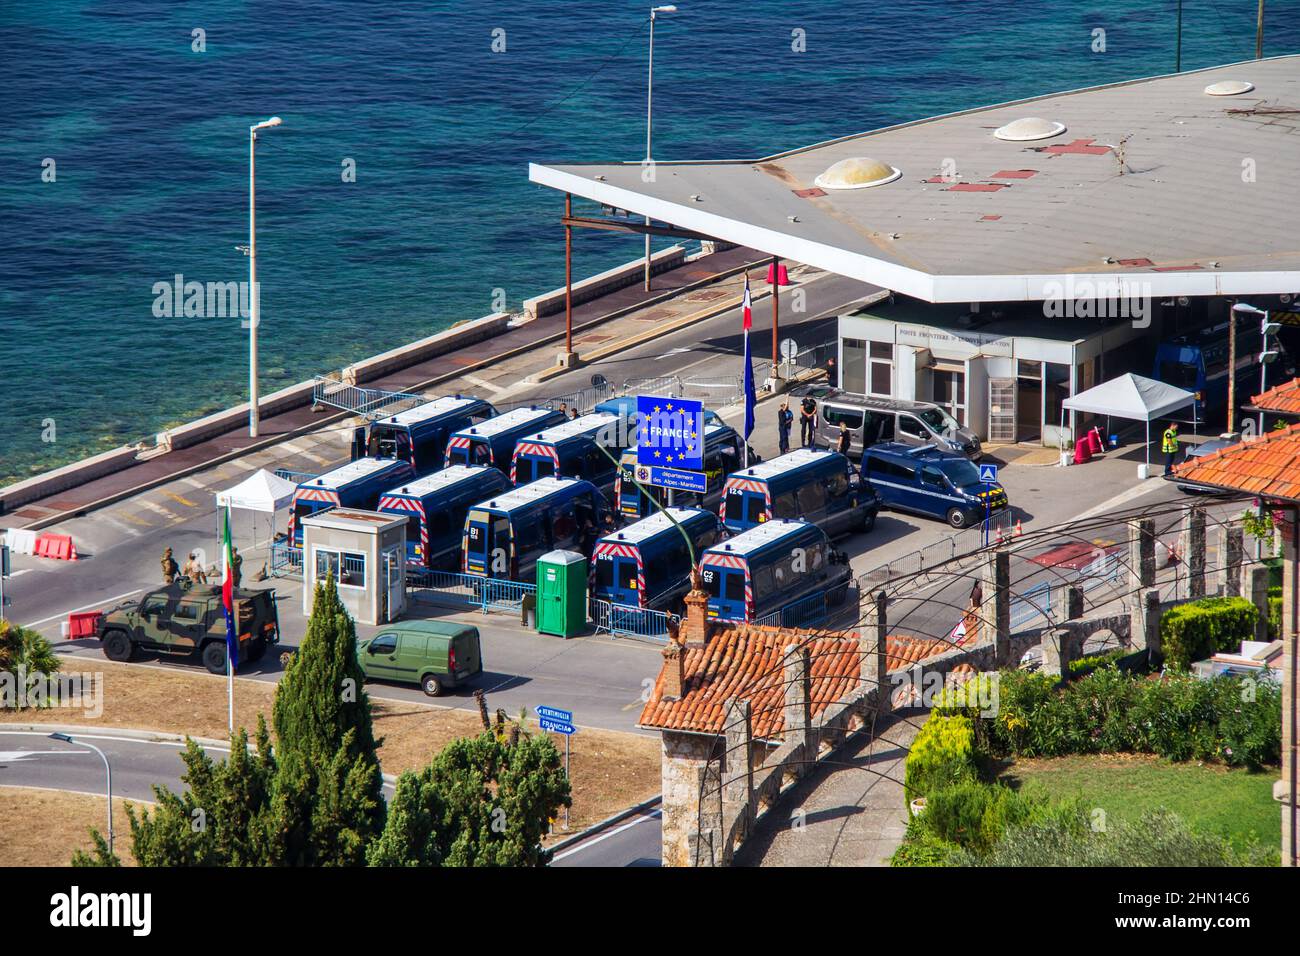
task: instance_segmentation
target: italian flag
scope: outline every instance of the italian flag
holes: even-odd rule
[[[230,510],[228,506],[223,513],[222,536],[222,601],[226,624],[226,639],[230,672],[238,666],[238,639],[235,622],[233,566],[233,560],[230,530]]]

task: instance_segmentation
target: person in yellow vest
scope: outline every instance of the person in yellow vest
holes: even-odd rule
[[[1162,439],[1162,450],[1165,456],[1165,469],[1164,474],[1168,475],[1175,462],[1175,457],[1179,447],[1178,426],[1175,421],[1164,431]]]

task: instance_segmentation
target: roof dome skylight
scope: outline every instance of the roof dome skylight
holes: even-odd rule
[[[869,157],[851,157],[836,162],[814,180],[816,186],[825,189],[850,189],[865,188],[884,184],[899,178],[902,174],[899,169]]]
[[[1237,95],[1248,92],[1254,89],[1254,85],[1248,81],[1232,80],[1223,80],[1204,87],[1205,94],[1216,96],[1224,96]]]
[[[1017,142],[1022,141],[1029,141],[1049,138],[1065,132],[1066,128],[1065,124],[1036,117],[1025,117],[1006,124],[995,131],[994,136],[1000,140]]]

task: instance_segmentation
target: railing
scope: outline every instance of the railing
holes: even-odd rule
[[[669,631],[669,622],[679,620],[676,616],[667,612],[617,604],[593,598],[589,602],[588,609],[589,617],[597,633],[606,632],[615,636],[633,636],[666,642]]]
[[[1020,595],[1012,598],[1010,621],[1012,630],[1024,629],[1040,616],[1044,625],[1052,623],[1052,598],[1053,588],[1078,587],[1085,593],[1122,579],[1123,567],[1118,552],[1102,555],[1080,570],[1074,580],[1044,581],[1032,586]]]
[[[303,568],[303,549],[284,539],[274,541],[271,548],[270,565],[270,575],[279,577],[301,575]]]
[[[407,408],[414,407],[427,401],[423,396],[408,393],[390,392],[345,384],[327,376],[316,375],[314,379],[313,392],[313,404],[329,406],[369,418],[379,418]]]
[[[754,623],[761,626],[793,628],[813,628],[827,623],[840,605],[851,603],[846,599],[838,605],[833,605],[827,593],[823,592],[806,597],[755,619]]]
[[[859,577],[859,583],[864,587],[877,586],[893,579],[922,573],[929,569],[958,557],[976,552],[985,546],[983,522],[965,528],[915,551],[910,552],[866,572]],[[1004,539],[1014,537],[1018,513],[1011,507],[990,515],[989,544],[995,543],[1000,531]]]
[[[306,483],[320,476],[314,473],[309,473],[282,468],[274,470],[274,474],[278,477],[291,482],[297,485]]]
[[[485,613],[501,612],[520,614],[525,597],[536,594],[536,585],[532,583],[493,579],[453,572],[416,569],[407,567],[407,590],[428,592],[432,600],[450,599],[455,603],[478,608]]]

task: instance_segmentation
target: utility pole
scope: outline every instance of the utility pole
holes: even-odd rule
[[[1179,0],[1177,8],[1176,52],[1176,72],[1181,72],[1181,51],[1182,29],[1182,23],[1183,1]]]
[[[778,334],[779,320],[779,283],[780,261],[779,257],[773,256],[771,265],[772,275],[772,375],[774,382],[779,376],[778,368],[779,354]]]
[[[1234,434],[1235,414],[1236,341],[1236,313],[1235,304],[1229,308],[1229,331],[1228,338],[1229,344],[1228,367],[1227,420],[1227,434]]]
[[[1256,59],[1262,59],[1263,55],[1264,12],[1265,4],[1265,0],[1258,0],[1257,15],[1256,54]]]
[[[249,149],[249,241],[247,254],[249,258],[249,381],[250,385],[249,432],[250,437],[258,437],[260,420],[258,382],[258,352],[257,335],[260,318],[260,298],[256,272],[255,180],[255,149],[258,131],[281,125],[282,120],[276,115],[269,119],[249,127],[250,134]]]
[[[654,32],[657,15],[661,13],[674,13],[677,9],[675,5],[660,5],[652,8],[650,12],[647,99],[646,152],[645,165],[652,168],[652,118],[653,56]],[[651,235],[647,229],[644,242],[644,291],[651,291]],[[644,220],[647,227],[651,225],[651,217],[647,215]]]

